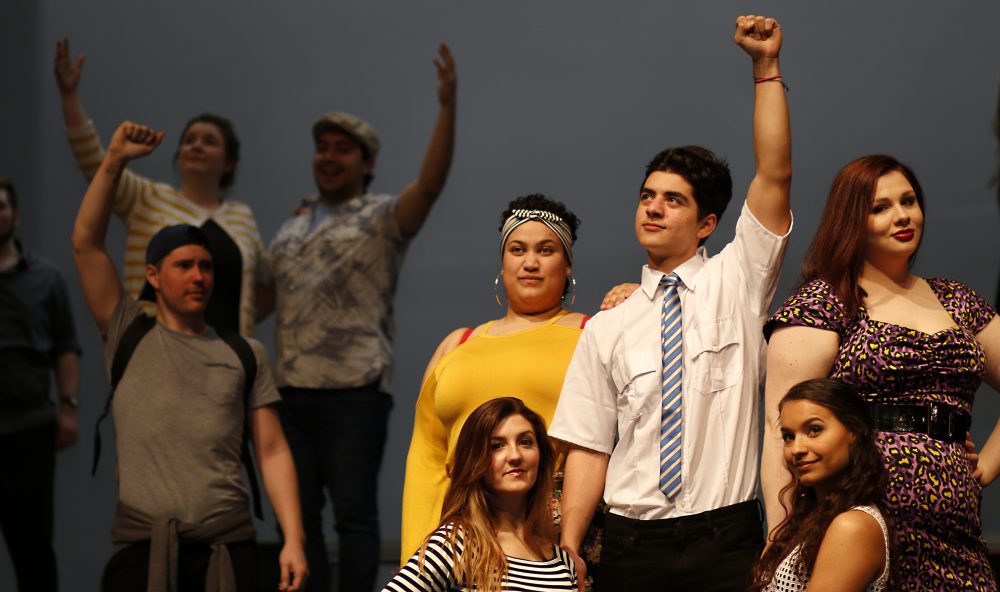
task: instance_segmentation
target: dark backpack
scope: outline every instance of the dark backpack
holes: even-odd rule
[[[216,333],[237,355],[243,367],[244,373],[243,395],[244,411],[242,450],[241,454],[251,490],[254,515],[259,519],[263,519],[259,487],[249,444],[251,435],[247,416],[253,387],[257,373],[257,361],[250,345],[244,338],[237,334],[227,330],[216,329]],[[106,418],[110,411],[114,393],[135,350],[139,343],[156,324],[156,318],[141,313],[127,327],[114,353],[111,370],[111,388],[102,413],[96,422],[92,468],[92,475],[96,473],[101,451],[100,423]]]

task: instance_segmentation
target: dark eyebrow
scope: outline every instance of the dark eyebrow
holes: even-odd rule
[[[686,195],[680,192],[674,191],[668,191],[663,194],[665,198],[666,197],[673,197],[678,198],[686,203],[687,203],[690,198]],[[651,194],[656,195],[656,191],[650,188],[643,186],[640,191],[640,195],[647,194]]]

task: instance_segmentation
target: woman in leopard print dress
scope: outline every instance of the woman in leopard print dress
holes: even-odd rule
[[[867,156],[848,163],[834,181],[819,228],[803,264],[804,283],[767,322],[764,333],[769,337],[766,401],[767,416],[762,474],[769,525],[777,525],[785,516],[777,494],[789,478],[781,465],[781,442],[775,431],[777,401],[788,388],[801,380],[827,376],[840,379],[858,390],[870,404],[880,430],[878,440],[890,476],[885,504],[895,529],[902,590],[998,590],[981,533],[980,506],[982,488],[1000,473],[1000,431],[995,430],[983,448],[976,472],[970,468],[963,443],[969,425],[974,395],[983,379],[996,390],[1000,385],[1000,320],[988,303],[959,281],[913,276],[908,269],[922,238],[924,205],[922,190],[911,170],[889,156]],[[996,418],[980,419],[992,425]]]

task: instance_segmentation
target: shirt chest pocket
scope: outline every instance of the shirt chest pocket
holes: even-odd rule
[[[661,403],[661,354],[656,348],[630,350],[618,359],[613,377],[618,389],[618,407],[621,415],[634,419],[654,411],[658,413]]]
[[[200,386],[201,396],[206,402],[210,402],[214,405],[230,406],[235,397],[242,403],[243,372],[241,368],[234,367],[228,364],[205,362]]]
[[[711,394],[733,387],[739,383],[743,375],[743,364],[742,345],[737,326],[737,320],[731,316],[700,323],[685,335],[685,347],[690,349],[691,373],[684,382],[689,385],[696,391],[705,394]]]

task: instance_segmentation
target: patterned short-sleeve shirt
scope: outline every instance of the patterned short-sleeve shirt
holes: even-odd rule
[[[389,393],[392,367],[392,342],[394,334],[393,300],[408,239],[402,235],[395,218],[396,196],[366,194],[330,208],[326,217],[314,225],[315,207],[285,222],[270,245],[268,254],[270,277],[276,292],[276,374],[278,385],[305,388],[353,388],[377,382],[381,391]]]

